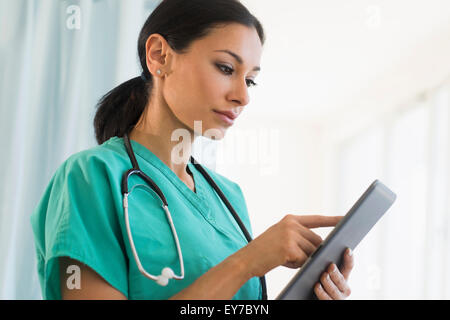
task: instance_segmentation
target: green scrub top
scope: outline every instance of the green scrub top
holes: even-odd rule
[[[31,216],[32,229],[34,233],[37,257],[37,269],[44,299],[60,299],[59,262],[58,257],[68,256],[89,266],[111,285],[130,299],[167,299],[187,287],[211,268],[247,244],[245,237],[228,209],[200,172],[189,161],[188,168],[193,175],[196,191],[192,191],[174,172],[146,147],[131,139],[131,143],[141,170],[154,180],[166,197],[179,239],[185,266],[185,276],[183,280],[170,280],[168,286],[161,286],[141,274],[137,266],[128,240],[122,203],[121,182],[123,173],[132,167],[122,138],[114,137],[100,145],[77,153],[71,156],[58,168]],[[129,178],[129,191],[135,186],[128,199],[130,224],[136,248],[143,266],[150,274],[159,275],[164,267],[170,267],[178,276],[181,270],[173,236],[160,200],[142,178],[134,175]],[[233,206],[251,235],[252,233],[245,200],[239,185],[204,166],[207,171]],[[262,293],[259,279],[254,276],[242,286],[232,299],[252,300],[261,299]]]

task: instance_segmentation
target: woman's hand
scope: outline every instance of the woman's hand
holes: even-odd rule
[[[303,216],[291,215],[286,215],[281,221],[272,226],[235,254],[242,259],[243,263],[247,268],[249,278],[254,276],[261,277],[274,268],[281,265],[291,268],[300,268],[308,258],[323,241],[320,236],[309,229],[314,228],[335,226],[343,216],[332,216],[310,215]]]
[[[349,247],[344,253],[343,262],[343,266],[339,270],[335,264],[330,264],[328,270],[322,274],[320,278],[320,282],[317,283],[314,288],[314,291],[317,297],[321,300],[342,300],[346,298],[350,295],[351,291],[347,283],[350,273],[353,268],[354,262],[352,252]]]

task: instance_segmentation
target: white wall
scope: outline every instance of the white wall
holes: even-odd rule
[[[220,147],[223,153],[229,152],[234,154],[241,153],[238,140],[243,138],[247,140],[247,145],[253,144],[257,145],[256,157],[243,156],[241,162],[231,161],[221,164],[217,162],[217,171],[239,183],[245,195],[255,237],[260,234],[287,214],[311,214],[340,215],[345,213],[340,212],[326,211],[324,203],[324,184],[327,180],[324,175],[326,146],[324,139],[324,129],[306,122],[291,120],[272,120],[261,117],[252,118],[244,114],[235,125],[227,134],[226,140],[230,139],[229,145],[225,145],[225,140]],[[274,298],[297,270],[280,267],[270,272],[267,276],[269,298]],[[331,228],[325,228],[317,232],[324,238]],[[251,141],[249,132],[254,133],[256,137]],[[249,149],[244,149],[246,154],[250,154]]]
[[[279,1],[275,4],[248,0],[244,2],[264,24],[268,38],[263,54],[258,87],[251,89],[251,101],[226,138],[231,146],[223,149],[233,153],[242,152],[232,144],[248,130],[255,132],[277,132],[276,144],[256,138],[255,144],[271,151],[268,155],[277,155],[278,170],[264,174],[259,171],[266,158],[259,156],[255,164],[230,162],[217,165],[217,170],[240,184],[246,197],[255,237],[289,213],[337,215],[345,214],[374,179],[379,179],[394,190],[398,196],[396,203],[363,241],[355,251],[356,266],[350,278],[353,299],[449,299],[450,278],[445,272],[450,266],[450,231],[449,216],[450,180],[449,157],[450,135],[449,130],[450,22],[450,1],[348,1],[337,3],[333,1]],[[269,298],[274,298],[297,270],[278,267],[267,275]],[[324,237],[329,232],[328,228],[316,231]]]

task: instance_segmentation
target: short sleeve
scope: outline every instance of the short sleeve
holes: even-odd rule
[[[112,286],[128,297],[128,264],[119,220],[117,212],[117,206],[107,166],[104,161],[88,154],[80,153],[80,155],[70,157],[56,172],[52,178],[43,196],[31,217],[31,222],[35,238],[39,276],[44,299],[61,299],[59,275],[59,257],[68,256],[90,267]]]

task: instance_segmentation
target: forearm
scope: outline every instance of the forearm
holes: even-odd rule
[[[188,299],[199,300],[208,299],[215,300],[219,299],[222,300],[231,299],[236,293],[251,277],[245,257],[241,251],[239,251],[230,256],[222,262],[209,270],[188,287],[171,297],[170,299]]]

